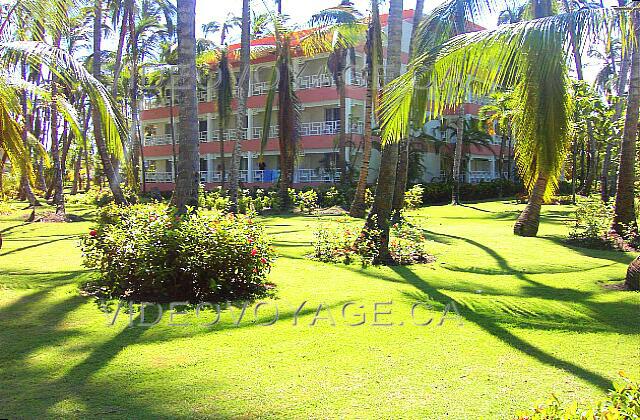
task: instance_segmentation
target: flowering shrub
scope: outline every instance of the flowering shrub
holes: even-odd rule
[[[318,261],[349,264],[354,261],[359,260],[363,266],[367,266],[371,264],[377,255],[379,232],[370,229],[364,233],[354,229],[333,224],[320,226],[314,232],[314,253],[312,257]]]
[[[423,202],[424,187],[419,184],[412,186],[407,192],[406,190],[405,194],[404,205],[406,209],[415,209],[421,206]]]
[[[10,203],[0,200],[0,215],[6,215],[11,214],[14,210],[14,209]]]
[[[379,253],[380,230],[367,228],[362,231],[347,227],[331,225],[321,225],[314,233],[314,251],[313,258],[320,261],[327,262],[348,264],[354,261],[359,260],[363,266],[372,265]],[[395,262],[401,265],[432,262],[434,258],[428,254],[426,247],[426,239],[420,231],[406,224],[400,225],[394,225],[391,230],[390,235],[389,250]]]
[[[555,395],[550,401],[545,404],[538,406],[527,412],[518,413],[516,417],[519,420],[610,420],[635,419],[640,418],[640,384],[630,379],[622,372],[620,372],[620,380],[614,382],[614,389],[609,391],[605,399],[591,406],[581,406],[575,402],[564,406]]]
[[[216,211],[178,216],[175,209],[164,204],[150,204],[125,207],[110,205],[101,210],[98,226],[81,240],[85,266],[99,270],[100,278],[90,287],[109,297],[152,301],[156,302],[177,301],[202,302],[260,298],[271,294],[274,287],[265,281],[275,257],[274,253],[261,226],[254,223],[250,217],[227,215]]]

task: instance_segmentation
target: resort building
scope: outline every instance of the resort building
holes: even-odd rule
[[[328,53],[307,57],[300,52],[294,56],[295,87],[302,106],[300,145],[294,178],[295,186],[338,182],[342,174],[337,168],[338,146],[337,140],[340,130],[340,116],[339,97],[332,76],[327,67]],[[248,106],[248,128],[242,135],[241,183],[245,186],[267,186],[278,181],[278,125],[272,125],[269,130],[269,141],[261,156],[261,144],[266,99],[274,63],[273,57],[252,60]],[[178,109],[171,106],[175,80],[169,78],[154,97],[145,96],[141,114],[147,189],[165,191],[174,189]],[[236,130],[235,116],[230,119],[227,129],[221,134],[224,139],[224,175],[220,149],[220,133],[213,77],[207,77],[198,88],[201,180],[207,189],[219,186],[223,176],[228,179]],[[366,91],[365,81],[362,76],[366,61],[363,48],[356,50],[355,63],[348,63],[357,70],[346,72],[347,146],[346,160],[358,171],[362,146]],[[441,129],[442,126],[453,125],[458,118],[457,114],[448,117],[450,122],[432,121],[425,127],[427,135],[441,141],[420,141],[418,153],[424,175],[416,182],[431,182],[441,180],[450,166],[452,151],[451,142],[455,142],[455,131]],[[498,178],[497,165],[500,141],[497,137],[488,145],[466,145],[464,153],[463,172],[466,183]],[[405,10],[404,15],[403,61],[406,66],[412,29],[413,10]],[[370,183],[375,181],[379,164],[379,148],[374,147],[370,167]],[[465,114],[470,118],[477,114],[481,104],[470,100],[465,106]],[[252,46],[272,44],[273,38],[252,40]],[[232,68],[237,78],[239,62],[232,62]],[[381,15],[384,31],[389,15]],[[237,50],[241,45],[231,45],[229,50]],[[278,121],[274,114],[271,121]]]

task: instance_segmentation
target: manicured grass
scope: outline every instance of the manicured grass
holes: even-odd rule
[[[115,325],[110,327],[94,302],[78,295],[78,285],[92,275],[82,267],[77,235],[87,232],[92,221],[68,224],[24,224],[18,215],[0,216],[0,228],[6,240],[0,256],[0,417],[106,417],[151,418],[174,417],[334,417],[509,418],[513,413],[555,393],[562,399],[583,401],[601,397],[619,370],[640,378],[640,294],[611,290],[602,286],[621,281],[633,255],[566,247],[562,242],[570,207],[545,207],[539,238],[516,238],[510,232],[519,207],[509,203],[484,203],[466,207],[430,207],[412,213],[413,221],[425,229],[438,260],[431,265],[388,268],[331,265],[305,260],[316,225],[337,222],[335,217],[278,217],[264,219],[280,255],[270,279],[278,284],[280,321],[269,327],[256,325],[251,307],[238,327],[227,310],[216,327],[204,327],[194,316],[176,317],[175,322],[189,321],[191,326],[170,328],[168,315],[155,328],[127,327],[127,316],[121,313]],[[379,317],[378,322],[395,322],[393,327],[373,326],[374,303],[393,301],[393,314]],[[365,306],[366,325],[351,327],[357,307],[348,307],[346,321],[342,316],[342,305],[351,300]],[[410,313],[414,301],[428,304],[432,310],[417,309],[416,319],[435,318],[427,327],[414,326]],[[319,304],[328,304],[336,326],[323,319],[310,327]],[[448,314],[439,326],[444,307],[454,301],[462,317]],[[90,208],[70,207],[73,212],[91,218]],[[263,307],[259,323],[271,318],[268,307]],[[306,300],[294,327],[295,310]]]

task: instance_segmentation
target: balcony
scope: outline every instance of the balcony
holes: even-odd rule
[[[146,136],[144,139],[144,146],[159,146],[172,144],[172,138],[171,134],[164,134],[166,135]]]
[[[311,169],[295,169],[293,183],[335,183],[340,181],[340,170]],[[280,176],[280,170],[255,170],[251,171],[245,170],[240,170],[240,182],[245,183],[276,183]],[[145,172],[145,178],[147,183],[174,183],[174,177],[171,172]],[[207,183],[221,183],[222,177],[222,171],[216,171],[212,172],[204,171],[200,171],[200,182],[204,184]],[[225,171],[225,182],[229,182],[230,178],[230,171]]]
[[[145,172],[145,179],[147,183],[173,183],[174,179],[173,174],[169,172]]]

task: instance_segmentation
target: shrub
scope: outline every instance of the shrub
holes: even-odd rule
[[[589,406],[581,406],[575,402],[564,406],[555,395],[546,404],[542,404],[526,412],[518,413],[516,419],[521,420],[599,420],[636,419],[640,418],[640,386],[637,382],[630,379],[620,372],[620,379],[614,382],[614,389],[609,391],[605,399]]]
[[[405,194],[404,203],[404,207],[407,209],[415,209],[421,206],[423,201],[424,188],[421,184],[417,184],[410,188]]]
[[[0,215],[7,215],[13,213],[14,209],[12,205],[10,203],[0,200]]]
[[[580,245],[592,248],[607,249],[614,247],[607,237],[608,230],[611,225],[613,211],[610,205],[604,203],[599,199],[594,197],[584,198],[579,200],[575,213],[575,221],[571,229],[569,236],[570,240]]]
[[[196,213],[177,217],[175,208],[162,204],[141,204],[128,207],[119,207],[112,204],[100,210],[98,226],[81,240],[85,266],[98,269],[99,279],[90,287],[106,297],[154,301],[154,302],[187,301],[194,303],[205,301],[219,302],[228,300],[251,299],[263,297],[272,294],[272,286],[265,281],[275,256],[262,227],[254,223],[250,216],[235,216],[216,211]]]
[[[483,182],[475,184],[461,184],[460,189],[460,196],[462,201],[473,201],[486,200],[498,198],[502,195],[504,197],[513,197],[518,193],[524,191],[523,185],[506,180],[493,180],[495,181]],[[449,182],[435,183],[424,184],[423,204],[444,204],[451,201],[451,195],[453,184]]]
[[[379,251],[380,231],[366,228],[361,230],[333,224],[319,226],[314,233],[314,253],[311,257],[322,262],[343,263],[348,264],[356,260],[360,261],[363,266],[368,266],[376,260]],[[402,225],[394,225],[390,233],[389,249],[395,263],[402,265],[431,262],[433,258],[426,250],[426,239],[421,232],[410,225],[406,223]]]
[[[84,198],[85,204],[93,204],[99,207],[104,207],[114,202],[114,198],[112,193],[110,189],[94,186],[85,194]],[[130,188],[126,186],[122,186],[122,190],[125,197],[129,203],[133,204],[138,202],[138,198],[135,192]]]
[[[295,200],[294,202],[301,212],[306,212],[311,215],[318,207],[318,193],[314,190],[307,190],[309,191],[295,193]]]

